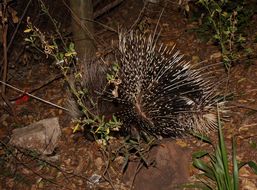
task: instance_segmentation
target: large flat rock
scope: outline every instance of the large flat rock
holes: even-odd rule
[[[153,148],[150,153],[148,160],[155,160],[156,164],[147,168],[143,167],[136,175],[133,185],[133,190],[169,190],[180,189],[180,185],[188,182],[189,174],[190,158],[189,149],[183,148],[178,145],[173,141],[168,140],[163,142],[158,146]],[[137,169],[138,163],[133,163],[132,161],[129,165],[127,170],[124,175],[123,182],[128,185],[131,185]]]
[[[61,134],[61,131],[58,119],[57,117],[53,117],[55,118],[50,118],[41,120],[37,122],[22,128],[18,128],[13,130],[13,133],[11,137],[10,143],[15,146],[31,150],[33,150],[39,153],[47,155],[52,153],[56,147]]]

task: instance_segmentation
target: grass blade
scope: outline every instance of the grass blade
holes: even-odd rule
[[[234,190],[238,190],[239,188],[239,178],[238,171],[239,173],[238,165],[236,157],[236,142],[235,138],[233,138],[232,144],[232,148],[233,154],[232,153],[233,162],[233,182]]]
[[[218,117],[218,123],[219,139],[219,146],[221,153],[222,164],[224,168],[224,179],[225,177],[224,181],[226,185],[227,190],[228,189],[232,189],[231,178],[230,173],[229,175],[229,171],[228,162],[227,153],[224,137],[222,130],[220,116],[219,112],[219,108],[217,109],[218,115],[217,113]]]

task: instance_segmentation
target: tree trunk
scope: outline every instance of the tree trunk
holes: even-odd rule
[[[71,8],[73,12],[72,13],[73,20],[72,21],[72,30],[75,43],[75,47],[78,55],[79,60],[89,60],[93,55],[94,57],[96,47],[95,45],[94,38],[93,33],[94,35],[94,28],[92,20],[93,22],[93,9],[92,0],[70,0],[70,2]]]

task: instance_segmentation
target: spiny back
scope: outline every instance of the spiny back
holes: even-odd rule
[[[117,56],[120,67],[118,74],[118,79],[122,82],[117,85],[118,93],[114,97],[111,92],[108,96],[109,100],[114,101],[121,105],[121,111],[116,114],[128,128],[132,124],[152,134],[167,137],[171,137],[183,135],[190,131],[207,132],[211,129],[216,127],[216,122],[217,118],[216,109],[217,103],[221,103],[217,95],[216,85],[208,79],[208,77],[203,72],[201,68],[197,68],[184,60],[182,55],[174,48],[170,49],[163,45],[157,48],[156,41],[151,35],[145,36],[132,31],[129,34],[121,33],[119,37],[119,52]]]

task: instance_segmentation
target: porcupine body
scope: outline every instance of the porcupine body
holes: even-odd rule
[[[120,82],[115,86],[115,90],[107,92],[106,99],[120,105],[121,110],[115,114],[123,123],[125,127],[136,126],[150,134],[158,136],[169,137],[173,137],[185,135],[188,131],[207,132],[216,127],[217,123],[217,104],[222,104],[217,95],[217,85],[209,79],[208,74],[204,73],[204,69],[195,66],[184,60],[182,55],[174,48],[170,49],[162,45],[157,48],[156,40],[151,35],[147,36],[139,34],[135,32],[131,32],[127,34],[121,33],[119,37],[119,52],[117,57],[120,68],[116,77]]]

